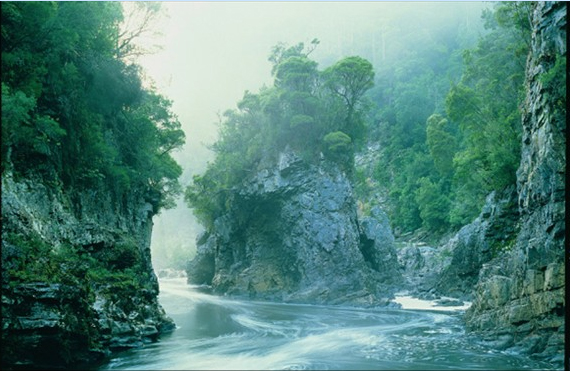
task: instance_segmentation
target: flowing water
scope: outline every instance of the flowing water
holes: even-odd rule
[[[100,369],[156,370],[235,369],[241,370],[252,369],[374,369],[379,370],[418,369],[486,369],[548,369],[548,364],[533,361],[519,355],[496,351],[487,347],[471,335],[466,334],[461,321],[461,312],[410,309],[362,308],[331,306],[289,304],[236,300],[206,294],[186,284],[184,278],[160,280],[161,292],[159,299],[169,316],[175,320],[177,328],[174,332],[162,337],[160,341],[135,350],[119,353]]]

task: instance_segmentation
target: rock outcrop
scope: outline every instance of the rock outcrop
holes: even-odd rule
[[[445,239],[436,248],[423,243],[408,242],[398,252],[398,258],[406,283],[405,289],[412,295],[425,299],[434,299],[444,296],[453,297],[470,302],[473,297],[473,289],[478,280],[480,271],[485,263],[489,262],[504,250],[513,247],[518,229],[518,221],[519,215],[517,203],[517,193],[513,186],[499,193],[493,191],[487,198],[480,214],[473,222],[463,227],[454,235]]]
[[[393,236],[386,217],[381,210],[375,210],[370,217],[359,221],[350,181],[337,167],[323,160],[318,166],[305,163],[288,149],[281,154],[277,164],[259,172],[247,180],[233,195],[231,211],[215,221],[213,230],[198,239],[198,255],[188,266],[188,282],[199,284],[211,284],[214,293],[247,296],[253,298],[291,302],[374,305],[385,302],[392,296],[394,285],[402,279],[398,271]]]
[[[483,265],[498,255],[504,250],[512,247],[516,234],[519,214],[517,206],[515,189],[511,187],[499,194],[493,192],[488,196],[480,214],[473,222],[465,226],[443,246],[443,251],[447,251],[450,256],[449,264],[444,266],[442,270],[438,272],[434,288],[439,294],[460,298],[464,300],[472,300],[472,294],[473,288],[478,281],[479,273]]]
[[[490,194],[478,218],[461,230],[438,248],[409,244],[398,251],[399,262],[407,285],[413,295],[429,299],[447,296],[474,301],[465,316],[467,328],[480,334],[491,346],[501,349],[508,348],[562,365],[564,349],[565,281],[564,249],[565,239],[565,205],[566,125],[564,80],[565,68],[560,61],[566,59],[566,5],[558,2],[538,2],[532,16],[533,36],[526,70],[526,86],[527,94],[523,109],[521,162],[517,174],[517,187]]]
[[[504,347],[514,347],[523,352],[562,364],[564,349],[565,278],[564,256],[565,224],[565,169],[566,129],[564,97],[558,97],[547,77],[556,67],[556,61],[566,57],[566,5],[560,2],[538,2],[532,18],[533,34],[526,76],[527,94],[523,114],[522,159],[517,175],[518,206],[520,214],[520,228],[513,246],[497,258],[483,265],[475,291],[473,304],[466,314],[466,321],[469,329],[480,332],[491,340],[502,336]]]
[[[10,172],[5,171],[2,181],[2,369],[65,368],[100,359],[114,350],[137,347],[147,342],[155,341],[160,334],[172,330],[174,325],[157,302],[158,284],[150,263],[150,243],[153,209],[142,194],[135,191],[121,203],[114,202],[110,191],[103,188],[88,191],[66,192],[57,183],[48,183],[34,176],[15,179]]]

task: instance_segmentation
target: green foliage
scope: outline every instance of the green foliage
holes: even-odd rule
[[[316,87],[316,81],[318,76],[317,69],[317,63],[304,56],[290,56],[277,65],[277,68],[275,74],[275,86],[282,88],[286,91],[301,92],[312,92]]]
[[[459,135],[454,121],[446,118],[444,110],[445,97],[451,82],[460,79],[463,67],[461,57],[462,50],[471,45],[471,41],[479,31],[476,25],[467,25],[459,18],[454,18],[453,21],[429,26],[429,32],[423,34],[403,32],[397,39],[398,45],[407,45],[399,53],[397,59],[390,59],[376,68],[376,83],[370,95],[377,107],[373,113],[377,124],[368,129],[369,140],[379,141],[381,154],[373,175],[376,181],[389,196],[387,205],[390,219],[395,230],[404,233],[420,228],[424,223],[420,214],[420,206],[426,210],[426,205],[418,204],[419,179],[426,177],[434,184],[440,184],[448,193],[450,178],[442,182],[441,178],[449,178],[453,168],[453,156],[458,149]],[[397,29],[400,25],[392,25]]]
[[[45,161],[58,150],[66,132],[57,122],[47,115],[40,115],[35,112],[37,106],[36,101],[33,97],[29,97],[22,91],[13,92],[8,86],[2,82],[2,169],[8,166],[12,160],[19,162],[25,158],[30,161],[32,165],[38,165]],[[14,152],[13,148],[18,148]]]
[[[320,41],[317,39],[313,39],[310,44],[311,44],[307,49],[303,43],[299,43],[291,47],[287,47],[287,45],[283,43],[279,43],[273,47],[270,55],[268,59],[273,65],[271,72],[272,75],[276,75],[275,74],[281,64],[286,60],[291,57],[306,57],[319,45]]]
[[[487,194],[494,190],[501,190],[515,183],[520,157],[521,128],[519,107],[524,96],[524,82],[525,63],[530,41],[530,14],[534,5],[530,2],[495,3],[494,9],[483,11],[483,18],[487,31],[478,40],[474,47],[464,48],[459,38],[453,39],[460,32],[441,29],[442,33],[415,48],[398,66],[379,70],[379,84],[385,91],[374,91],[379,107],[376,113],[380,124],[371,133],[382,144],[382,156],[375,175],[376,181],[385,183],[390,195],[390,217],[397,229],[406,232],[422,227],[438,235],[468,223],[478,215]],[[562,62],[553,62],[553,70],[562,69]],[[420,41],[410,40],[410,45]],[[549,82],[556,79],[545,77]]]
[[[296,115],[291,118],[290,125],[292,129],[301,130],[306,127],[310,127],[314,122],[314,118],[310,116],[301,114],[300,115]]]
[[[177,179],[182,172],[170,154],[184,143],[184,136],[177,118],[171,112],[171,102],[152,90],[142,88],[139,67],[124,60],[125,53],[131,53],[130,44],[137,32],[127,38],[118,28],[123,17],[121,4],[112,2],[4,2],[2,8],[2,170],[10,168],[15,174],[38,173],[51,180],[60,179],[67,188],[76,190],[104,186],[112,190],[118,201],[134,188],[141,189],[156,211],[173,205],[173,197],[182,191]],[[157,10],[149,9],[150,15]]]
[[[453,191],[462,202],[454,202],[450,220],[456,225],[468,221],[477,215],[486,195],[494,190],[501,190],[516,182],[516,172],[520,159],[521,128],[519,107],[524,95],[524,71],[530,36],[529,17],[525,16],[530,10],[530,4],[518,3],[501,3],[496,5],[494,12],[485,12],[484,17],[491,32],[480,39],[477,47],[464,53],[466,69],[461,82],[451,88],[446,101],[446,111],[450,119],[458,124],[461,133],[459,147],[454,159]],[[470,205],[471,212],[466,212],[465,205]]]
[[[394,174],[393,183],[390,192],[390,198],[394,201],[391,211],[391,222],[403,231],[409,231],[417,229],[422,226],[422,221],[420,213],[420,208],[416,194],[420,185],[418,180],[425,177],[428,177],[434,173],[434,167],[433,162],[424,149],[413,148],[402,152],[401,157],[396,161],[399,166],[398,171]]]
[[[144,279],[138,283],[141,270],[140,265],[142,261],[139,248],[135,240],[127,237],[121,240],[114,246],[104,246],[96,249],[66,244],[54,247],[46,243],[42,237],[37,234],[25,235],[9,232],[2,237],[4,242],[3,251],[3,266],[5,270],[3,274],[3,280],[7,280],[11,285],[36,282],[59,283],[82,287],[89,284],[105,285],[120,281],[137,282],[136,285],[141,289],[145,284]]]
[[[54,282],[54,276],[50,274],[50,263],[51,247],[44,242],[38,235],[26,236],[8,231],[3,237],[2,256],[3,272],[2,276],[4,283],[8,283],[14,285],[20,282],[33,282],[37,281],[48,282]]]
[[[208,167],[205,173],[194,177],[193,182],[185,191],[185,200],[193,210],[198,219],[207,229],[211,229],[215,220],[226,212],[233,202],[233,192],[251,174],[277,158],[278,154],[289,146],[308,163],[320,161],[321,153],[325,154],[327,159],[336,162],[350,175],[353,170],[353,146],[356,141],[361,141],[365,133],[360,128],[364,127],[362,116],[367,107],[363,102],[366,91],[372,87],[374,74],[370,62],[358,57],[346,58],[323,72],[318,70],[318,65],[308,57],[318,44],[318,40],[314,40],[307,49],[302,42],[290,48],[281,43],[274,48],[269,59],[273,64],[272,73],[275,79],[272,87],[262,89],[256,94],[246,91],[241,101],[237,103],[237,109],[226,111],[220,124],[219,139],[211,147],[216,153],[216,158]]]
[[[342,108],[342,112],[336,112],[336,116],[345,117],[344,122],[339,128],[330,128],[344,131],[353,138],[361,138],[363,135],[363,122],[358,119],[358,106],[362,103],[362,99],[365,93],[374,86],[374,71],[371,63],[365,59],[357,56],[345,58],[328,68],[323,73],[323,78],[325,86],[336,96],[341,99],[344,104],[338,106]]]
[[[449,121],[438,114],[434,114],[428,118],[426,130],[426,140],[430,155],[434,161],[434,165],[439,174],[444,178],[450,178],[453,173],[453,158],[457,149],[457,142],[455,133],[452,132]]]
[[[347,135],[340,131],[332,132],[328,134],[324,137],[324,141],[326,146],[327,153],[334,154],[343,154],[349,152],[351,148],[351,138]]]
[[[139,248],[135,241],[131,239],[124,239],[111,248],[105,248],[92,255],[95,257],[106,267],[110,270],[115,271],[123,271],[128,268],[132,268],[142,263],[142,260]]]
[[[448,217],[450,205],[450,202],[443,191],[442,185],[433,183],[429,178],[425,177],[418,180],[419,186],[415,193],[416,200],[420,212],[420,216],[422,220],[422,225],[427,231],[434,232],[441,232],[446,230],[448,226]]]
[[[354,152],[351,137],[341,131],[335,131],[324,136],[323,140],[325,145],[324,152],[326,157],[336,162],[350,175],[352,175],[354,166]]]
[[[216,176],[209,169],[203,176],[195,175],[193,178],[193,183],[186,188],[184,198],[188,205],[193,208],[193,212],[199,222],[209,230],[213,228],[215,218],[222,215],[225,210],[225,192],[221,191],[219,183],[214,183]],[[213,169],[214,165],[209,167]]]
[[[539,77],[544,89],[546,99],[552,101],[556,111],[554,114],[558,120],[564,120],[566,116],[566,82],[567,78],[566,67],[566,57],[555,55],[555,61],[549,69]]]

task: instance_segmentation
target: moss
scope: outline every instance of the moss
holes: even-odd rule
[[[2,263],[8,277],[3,276],[3,280],[7,280],[12,287],[20,283],[40,281],[50,283],[56,282],[57,272],[54,272],[52,261],[52,257],[53,253],[51,247],[37,234],[26,235],[10,232],[3,235]]]
[[[511,251],[515,247],[517,238],[517,233],[512,233],[507,237],[503,239],[497,240],[491,243],[491,253],[493,258],[498,256],[507,251]]]
[[[93,290],[103,287],[107,287],[104,292],[109,294],[113,293],[117,295],[131,295],[138,290],[146,288],[151,281],[147,274],[143,274],[142,259],[138,246],[133,239],[125,239],[112,247],[104,248],[92,254],[82,247],[65,244],[59,247],[56,251],[39,236],[35,234],[26,236],[18,233],[6,233],[3,238],[3,265],[6,270],[3,279],[13,287],[25,283],[37,282],[52,283],[59,283],[77,288],[84,291],[84,301],[91,303],[96,299]]]
[[[103,265],[111,269],[122,270],[136,266],[141,263],[142,259],[137,242],[131,238],[124,238],[120,240],[113,246],[102,249],[93,255],[103,264]]]

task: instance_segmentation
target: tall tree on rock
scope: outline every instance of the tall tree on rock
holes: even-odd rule
[[[345,114],[344,127],[338,128],[355,139],[361,134],[362,126],[362,122],[358,117],[358,109],[362,102],[363,95],[374,85],[374,73],[372,64],[365,59],[357,56],[353,56],[342,59],[338,62],[324,71],[323,76],[325,83],[332,93],[341,99],[344,104]]]

